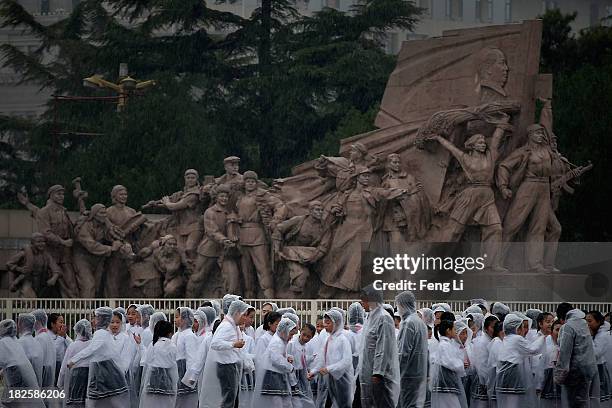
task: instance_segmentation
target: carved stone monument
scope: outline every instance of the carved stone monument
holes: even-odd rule
[[[63,187],[50,187],[48,206],[39,210],[22,197],[20,201],[36,214],[55,268],[64,272],[58,278],[63,296],[93,296],[96,283],[104,286],[106,296],[123,296],[120,283],[130,281],[131,293],[146,297],[210,297],[239,292],[247,297],[352,296],[365,284],[362,280],[372,254],[387,256],[411,250],[434,255],[441,244],[475,243],[479,253],[488,255],[481,274],[464,277],[475,284],[455,298],[482,296],[537,299],[539,289],[552,287],[560,293],[569,280],[579,285],[585,278],[564,275],[565,285],[556,276],[555,258],[561,227],[555,213],[561,191],[573,192],[569,183],[591,168],[573,165],[558,152],[552,126],[552,76],[539,74],[542,21],[529,21],[519,24],[447,31],[442,37],[404,42],[386,88],[375,123],[379,130],[342,139],[340,151],[294,167],[292,176],[274,181],[271,187],[260,181],[254,171],[239,172],[240,157],[231,156],[224,159],[225,174],[219,177],[207,176],[201,181],[196,169],[184,171],[185,188],[142,207],[157,207],[170,214],[157,222],[127,206],[127,187],[116,185],[111,192],[113,206],[94,205],[88,213],[85,208],[86,193],[75,183],[82,218],[74,224],[63,208]],[[521,249],[509,248],[512,239],[529,243]],[[545,103],[540,118],[536,120],[536,100]],[[419,278],[449,279],[436,272]],[[78,289],[66,284],[76,281]],[[430,292],[427,296],[446,296]]]

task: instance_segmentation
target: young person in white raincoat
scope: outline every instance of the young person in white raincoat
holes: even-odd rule
[[[65,406],[71,408],[85,408],[89,373],[89,359],[84,359],[71,368],[68,368],[68,364],[72,357],[77,354],[88,346],[92,337],[92,330],[91,323],[86,319],[81,319],[74,325],[75,341],[69,345],[61,365],[58,381],[58,387],[64,389],[65,397]]]
[[[442,320],[438,326],[438,337],[439,343],[432,357],[431,376],[431,406],[438,408],[467,408],[467,401],[461,378],[465,375],[464,364],[464,358],[462,350],[458,347],[454,322],[449,320]]]
[[[19,334],[18,342],[22,347],[35,372],[38,384],[42,384],[43,366],[44,352],[40,343],[33,337],[35,321],[36,321],[35,317],[30,313],[23,313],[18,316],[17,326]]]
[[[178,374],[177,361],[177,348],[171,339],[173,330],[172,324],[167,321],[163,320],[155,325],[152,343],[146,353],[145,365],[142,382],[142,387],[140,399],[140,408],[167,408],[175,406],[177,395]]]

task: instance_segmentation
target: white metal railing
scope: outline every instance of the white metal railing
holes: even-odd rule
[[[5,298],[0,300],[0,318],[5,319],[9,318],[16,319],[20,313],[26,313],[36,309],[44,309],[49,313],[53,312],[62,314],[67,324],[71,329],[78,320],[90,317],[93,310],[102,306],[108,306],[112,308],[120,306],[126,308],[131,303],[140,304],[150,303],[158,311],[164,312],[172,321],[174,312],[179,306],[197,308],[203,303],[202,299],[104,299],[79,299],[45,298],[32,299],[16,298]],[[347,311],[350,304],[357,300],[337,299],[281,299],[274,302],[280,307],[293,307],[297,312],[302,322],[316,323],[316,318],[332,307],[339,307]],[[558,303],[554,302],[537,302],[503,301],[511,310],[522,311],[532,308],[553,313]],[[586,310],[598,310],[605,314],[612,311],[612,303],[574,302],[574,307]],[[470,302],[462,300],[439,300],[449,304],[456,313],[462,312]],[[256,323],[260,322],[260,311],[262,304],[269,300],[263,299],[244,299],[257,310]],[[417,308],[429,307],[438,301],[417,301]]]

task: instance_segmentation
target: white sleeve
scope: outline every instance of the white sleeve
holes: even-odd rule
[[[191,359],[191,365],[187,365],[187,370],[184,376],[181,381],[186,385],[190,386],[194,386],[201,374],[204,368],[210,345],[212,337],[207,337],[201,342],[195,355],[195,358]]]
[[[546,344],[545,343],[546,336],[541,335],[535,340],[530,344],[525,338],[521,338],[517,343],[517,347],[520,354],[527,356],[532,356],[540,354],[544,352]]]
[[[213,336],[210,348],[216,351],[229,350],[234,348],[233,344],[235,340],[235,334],[231,328],[226,325],[219,325],[216,332]]]
[[[82,360],[90,357],[94,355],[106,342],[108,338],[103,331],[99,330],[95,332],[93,337],[85,349],[81,350],[81,351],[71,358],[70,362],[75,363],[75,364]]]
[[[347,338],[343,336],[338,336],[337,340],[340,342],[338,348],[334,351],[339,353],[341,357],[336,363],[331,364],[326,367],[330,374],[336,379],[342,376],[346,372],[352,370],[352,352],[350,344]]]

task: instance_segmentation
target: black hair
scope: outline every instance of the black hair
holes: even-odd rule
[[[216,320],[213,325],[213,329],[212,330],[213,334],[215,333],[217,329],[221,322],[221,320]]]
[[[398,320],[401,321],[401,317],[399,316],[395,316],[394,314],[394,320]]]
[[[47,327],[48,331],[52,329],[52,325],[56,323],[60,316],[61,318],[62,316],[63,315],[56,313],[50,313],[48,316]]]
[[[477,304],[477,305],[482,311],[482,313],[484,316],[487,312],[487,308],[483,305],[481,304]]]
[[[445,311],[445,312],[442,313],[440,317],[440,321],[447,320],[451,321],[455,321],[456,319],[454,313]]]
[[[325,319],[324,318],[324,316],[322,315],[318,315],[317,317],[317,321]]]
[[[205,301],[205,303],[204,301],[200,307],[213,307],[212,302],[209,301]]]
[[[553,316],[552,313],[547,312],[543,312],[538,315],[536,320],[537,324],[537,327],[536,327],[539,331],[540,327],[540,326],[545,320],[548,316]]]
[[[439,335],[445,336],[448,330],[453,328],[454,326],[454,321],[446,320],[442,320],[439,325],[436,326],[437,329],[435,335],[436,335],[436,339],[439,340]]]
[[[483,328],[485,332],[489,327],[490,327],[492,323],[494,324],[497,322],[499,322],[499,319],[495,316],[492,315],[485,318]]]
[[[277,312],[269,312],[264,319],[263,328],[266,332],[270,330],[270,325],[279,320],[283,317],[282,316],[281,314]]]
[[[132,307],[135,311],[137,308],[137,306],[135,305],[130,305],[126,310],[126,312],[130,310]]]
[[[494,326],[493,330],[493,334],[492,338],[500,337],[499,336],[502,331],[503,333],[503,324],[501,321],[497,320]]]
[[[120,312],[116,311],[113,311],[112,315],[115,316],[117,316],[121,321],[122,323],[123,321],[123,316]]]
[[[557,318],[561,320],[566,320],[567,314],[570,311],[574,309],[573,305],[569,303],[565,302],[558,304],[556,311]]]
[[[552,324],[551,327],[551,332],[553,331],[555,326],[558,325],[562,325],[562,323],[559,319],[555,319]]]
[[[307,329],[311,331],[312,335],[316,334],[316,327],[309,323],[304,323],[302,328],[302,332],[305,329]]]
[[[172,335],[173,331],[173,325],[169,321],[161,320],[155,324],[154,330],[153,341],[153,345],[157,342],[160,337],[169,337]]]
[[[591,315],[598,324],[599,325],[598,329],[605,323],[605,319],[603,315],[600,311],[594,310],[587,312],[587,315]]]

